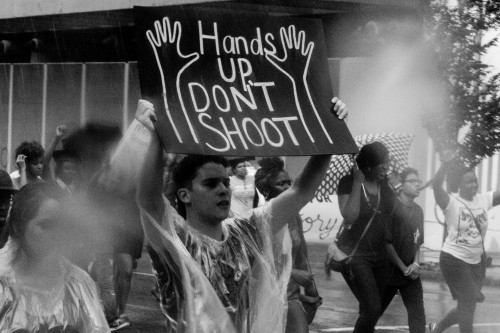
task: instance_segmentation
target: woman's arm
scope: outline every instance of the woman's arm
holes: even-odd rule
[[[360,208],[361,190],[362,192],[362,184],[364,180],[364,176],[355,163],[353,171],[353,181],[351,189],[349,194],[338,195],[338,199],[340,211],[344,219],[344,223],[348,224],[352,224],[356,221],[359,216]]]
[[[435,200],[439,207],[444,210],[448,205],[450,200],[449,196],[446,192],[443,187],[444,177],[445,177],[449,162],[442,162],[442,163],[433,180],[433,189]]]
[[[51,178],[50,165],[53,155],[57,146],[66,132],[68,128],[64,125],[60,125],[56,127],[56,133],[53,139],[46,150],[45,151],[43,169],[42,173],[42,177],[44,180],[48,180]]]
[[[408,272],[408,268],[402,261],[391,243],[386,243],[386,248],[388,253],[389,261],[399,269],[402,273],[406,275]]]

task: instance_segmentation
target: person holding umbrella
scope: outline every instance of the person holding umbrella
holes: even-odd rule
[[[356,322],[354,332],[361,332],[365,333],[374,332],[374,327],[381,314],[382,305],[381,300],[388,277],[388,258],[386,250],[386,243],[388,236],[386,222],[390,217],[393,207],[395,196],[387,181],[389,150],[381,142],[374,142],[365,145],[361,148],[351,174],[344,177],[340,180],[338,188],[338,198],[340,210],[343,217],[343,230],[338,237],[338,243],[340,248],[349,253],[356,247],[355,253],[348,262],[344,262],[341,269],[342,275],[359,303],[359,317]]]

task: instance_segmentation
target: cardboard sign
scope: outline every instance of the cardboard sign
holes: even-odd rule
[[[173,6],[175,7],[135,7],[140,82],[143,98],[152,101],[159,119],[157,129],[164,145],[168,152],[253,156],[334,154],[357,152],[357,148],[345,124],[330,112],[331,106],[330,101],[333,96],[328,73],[322,25],[319,20],[290,17],[264,16],[218,9]]]

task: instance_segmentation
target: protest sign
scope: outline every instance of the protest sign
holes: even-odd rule
[[[199,7],[173,6],[169,7],[135,7],[140,82],[143,98],[153,101],[158,118],[157,130],[167,151],[177,153],[193,153],[250,156],[336,154],[357,152],[357,148],[344,122],[330,113],[330,101],[333,96],[327,66],[322,24],[320,20],[236,12],[224,9],[211,9]]]

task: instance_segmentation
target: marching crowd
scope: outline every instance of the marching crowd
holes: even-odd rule
[[[10,174],[0,169],[0,332],[104,332],[118,330],[131,325],[126,310],[133,270],[145,244],[157,282],[152,291],[157,297],[166,320],[165,332],[307,332],[317,307],[322,303],[310,267],[299,212],[313,197],[329,166],[331,155],[313,155],[293,182],[279,157],[262,158],[254,176],[247,175],[245,159],[228,160],[222,156],[202,155],[173,156],[166,154],[155,130],[156,114],[152,103],[140,99],[136,113],[136,126],[140,126],[147,139],[143,153],[130,157],[138,167],[131,178],[118,178],[120,163],[112,163],[118,146],[128,144],[117,127],[89,123],[71,134],[63,124],[57,127],[54,139],[46,150],[36,141],[24,141],[15,151],[16,171]],[[462,167],[453,153],[443,153],[441,167],[432,182],[436,202],[446,215],[447,235],[440,256],[441,269],[457,306],[438,323],[426,323],[418,250],[424,241],[423,210],[415,201],[422,184],[417,170],[409,167],[393,177],[388,177],[389,151],[381,142],[372,142],[361,147],[351,172],[340,180],[337,193],[343,224],[327,254],[324,270],[340,272],[359,303],[359,313],[354,332],[374,332],[376,323],[398,291],[407,309],[409,332],[440,332],[457,323],[461,333],[472,332],[475,305],[485,299],[481,291],[485,268],[483,240],[488,224],[487,211],[500,203],[500,191],[478,194],[478,183],[473,169]],[[346,118],[347,106],[335,97],[331,105],[332,117]],[[444,177],[454,189],[452,194],[443,188]],[[55,150],[62,140],[63,150]],[[121,184],[111,181],[121,179]]]

